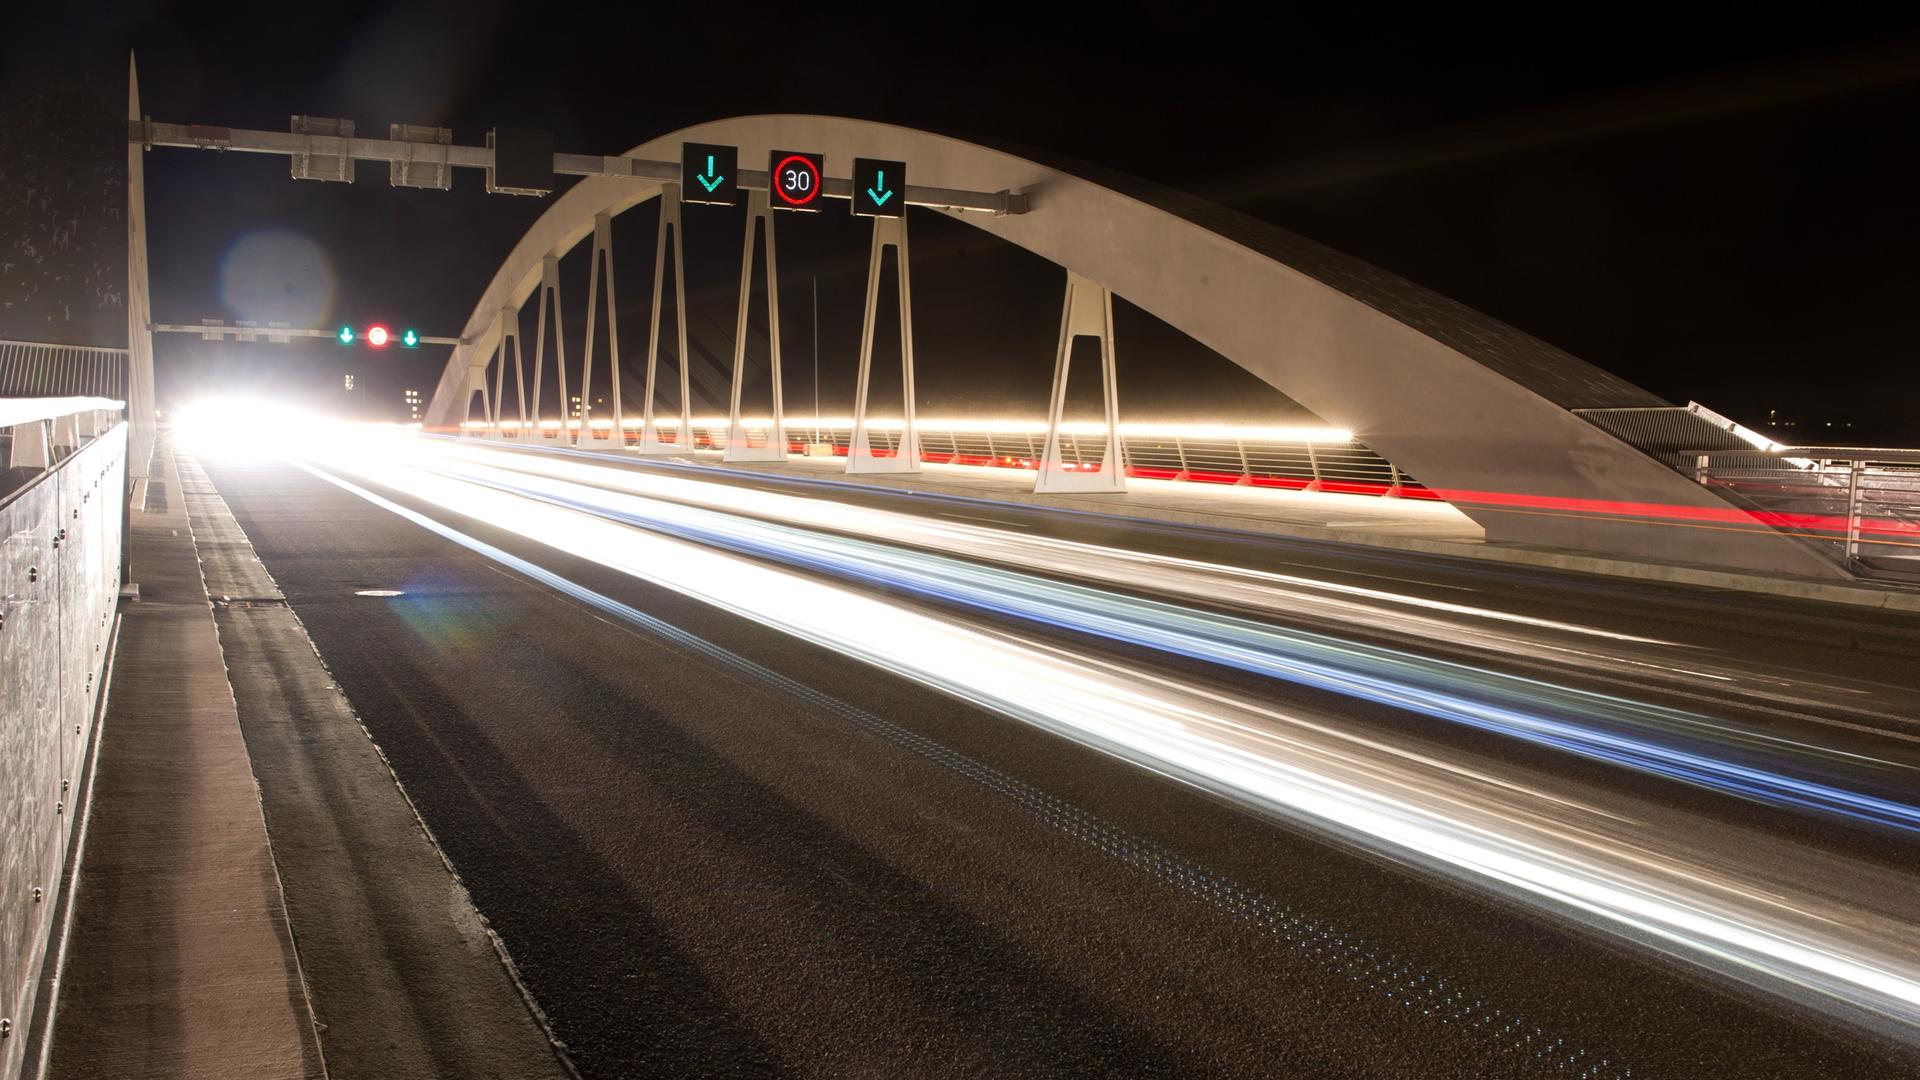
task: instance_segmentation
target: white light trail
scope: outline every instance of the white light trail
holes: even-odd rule
[[[447,460],[397,444],[368,453],[329,454],[325,470],[349,473],[440,508],[666,588],[1245,803],[1380,851],[1549,908],[1795,999],[1920,1043],[1920,946],[1912,932],[1916,890],[1911,874],[1821,851],[1809,844],[1535,773],[1491,759],[1445,761],[1354,734],[1336,717],[1267,705],[1179,679],[1090,660],[1018,636],[923,614],[909,606],[756,561],[443,474]]]

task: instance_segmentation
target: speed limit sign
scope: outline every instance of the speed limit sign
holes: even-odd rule
[[[776,208],[811,211],[819,210],[824,171],[822,154],[775,150],[770,153],[769,188],[773,196],[769,204]]]

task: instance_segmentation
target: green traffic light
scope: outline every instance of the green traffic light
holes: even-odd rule
[[[352,327],[348,326],[342,326],[337,333],[336,338],[341,345],[351,345],[355,339],[355,333]]]
[[[419,336],[413,329],[409,328],[404,331],[401,340],[403,345],[408,348],[416,348],[420,340]]]

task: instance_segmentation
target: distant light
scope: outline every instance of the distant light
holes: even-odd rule
[[[414,329],[408,328],[402,333],[401,342],[406,348],[415,348],[419,344],[420,338]]]
[[[388,344],[389,336],[389,331],[383,326],[376,324],[366,330],[367,345],[374,348],[383,348]]]
[[[342,326],[336,334],[336,338],[339,343],[343,345],[351,345],[355,339],[355,332],[351,326]]]

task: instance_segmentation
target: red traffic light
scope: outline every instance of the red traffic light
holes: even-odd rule
[[[376,324],[368,328],[365,334],[367,344],[374,348],[383,348],[388,344],[389,336],[389,331],[383,326]]]

